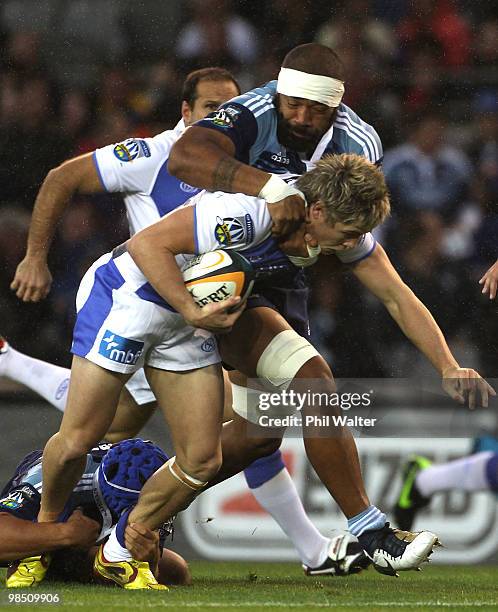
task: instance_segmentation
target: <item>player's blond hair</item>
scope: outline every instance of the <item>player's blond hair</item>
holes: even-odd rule
[[[299,178],[296,185],[304,194],[309,205],[320,201],[324,206],[328,223],[339,222],[357,227],[363,231],[369,231],[381,223],[389,215],[390,209],[389,195],[383,174],[379,168],[362,156],[351,154],[329,155],[317,162],[316,167]]]

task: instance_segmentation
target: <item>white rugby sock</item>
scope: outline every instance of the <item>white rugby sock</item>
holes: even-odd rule
[[[416,477],[415,483],[420,492],[423,496],[428,497],[440,491],[455,489],[469,491],[489,490],[489,482],[486,476],[486,465],[493,453],[490,451],[475,454],[440,465],[434,465],[420,471]]]
[[[123,561],[133,559],[129,551],[119,543],[116,534],[116,525],[112,530],[110,535],[107,541],[104,545],[103,554],[106,560],[110,562]]]
[[[322,535],[311,522],[304,509],[294,484],[287,470],[283,469],[272,478],[259,487],[250,489],[257,500],[264,509],[269,512],[293,543],[303,564],[313,568],[319,567],[327,558],[330,540]]]
[[[41,396],[56,408],[63,412],[65,408],[70,375],[70,369],[65,368],[27,356],[9,346],[7,352],[0,355],[0,376],[4,376],[16,382],[21,383]]]

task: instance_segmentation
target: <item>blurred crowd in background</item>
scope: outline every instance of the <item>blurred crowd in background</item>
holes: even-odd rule
[[[277,77],[281,59],[296,44],[314,41],[331,46],[345,63],[347,78],[344,102],[377,129],[385,147],[384,169],[392,195],[393,215],[378,236],[403,277],[435,315],[455,351],[467,366],[479,367],[486,376],[498,376],[496,353],[498,333],[497,303],[480,294],[479,278],[498,256],[498,24],[492,0],[349,0],[343,1],[293,0],[105,0],[2,0],[0,8],[0,329],[21,351],[68,366],[75,295],[81,276],[92,261],[127,237],[127,227],[119,196],[82,197],[72,203],[59,227],[50,263],[55,282],[48,298],[39,304],[22,304],[8,288],[23,254],[34,198],[47,172],[65,159],[132,136],[147,137],[174,126],[180,117],[181,83],[190,70],[215,64],[233,71],[243,91]],[[312,330],[316,342],[338,376],[416,375],[426,371],[381,306],[360,289],[348,273],[331,274],[325,259],[312,272]]]

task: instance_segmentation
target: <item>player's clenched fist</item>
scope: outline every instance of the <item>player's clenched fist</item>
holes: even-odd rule
[[[66,530],[66,536],[69,545],[78,548],[87,549],[94,545],[100,532],[100,527],[99,523],[84,515],[79,508],[72,513],[67,522],[61,524],[61,528]]]
[[[305,217],[306,201],[302,192],[295,187],[286,183],[283,179],[272,174],[269,179],[263,187],[258,195],[262,199],[266,200],[269,212],[272,219],[272,233],[276,235],[283,236],[291,233],[299,228]]]
[[[11,289],[16,292],[16,296],[24,302],[37,302],[45,298],[50,290],[52,282],[52,276],[45,260],[36,259],[26,256],[18,265],[14,278],[10,286]]]

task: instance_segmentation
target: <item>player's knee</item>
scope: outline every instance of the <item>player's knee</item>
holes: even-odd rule
[[[185,453],[183,456],[177,455],[177,459],[182,468],[187,474],[196,479],[203,482],[207,482],[215,477],[222,465],[222,459],[221,448],[214,451],[205,451],[203,452],[198,450]]]
[[[93,445],[93,442],[87,440],[84,436],[81,436],[77,435],[65,436],[61,436],[58,452],[58,459],[60,463],[65,463],[82,457],[86,455]]]
[[[297,382],[302,379],[312,379],[317,387],[316,391],[332,393],[336,392],[337,388],[331,369],[323,358],[319,354],[305,363],[296,374],[295,378]]]

